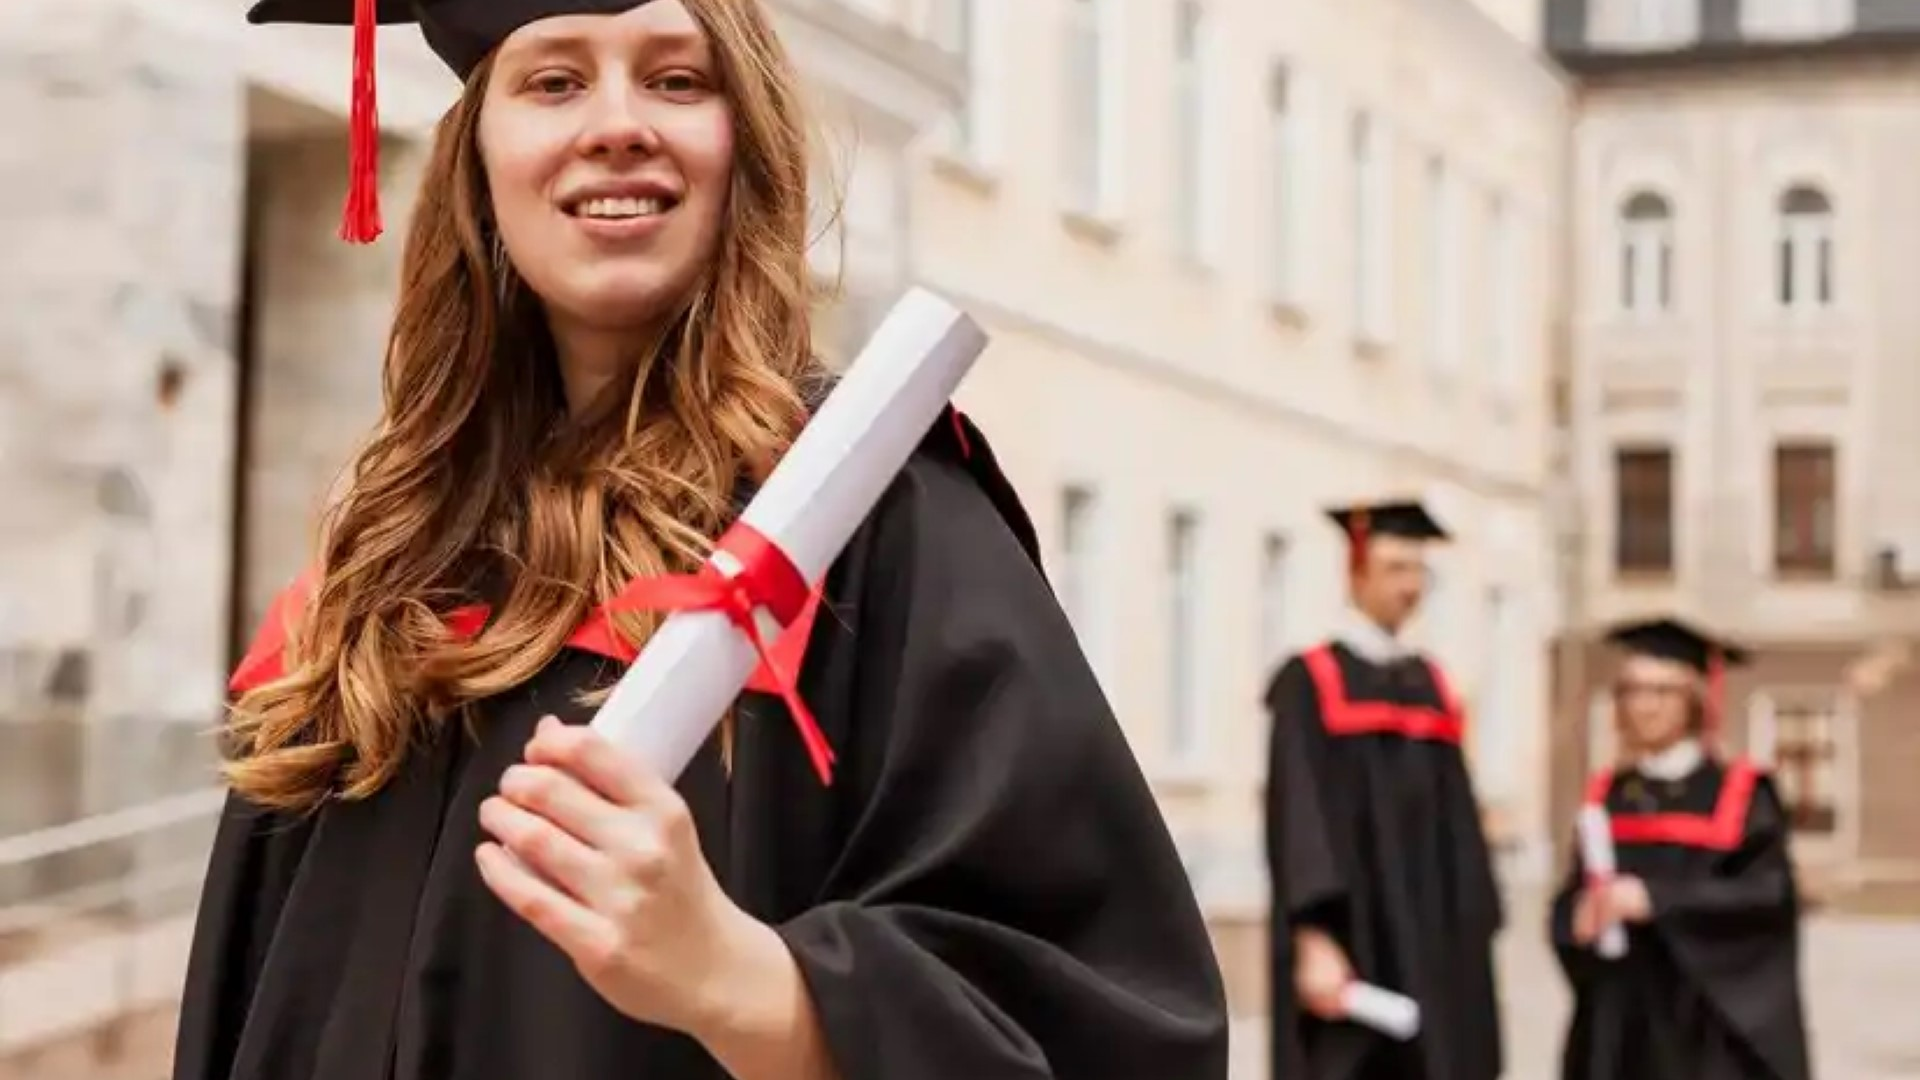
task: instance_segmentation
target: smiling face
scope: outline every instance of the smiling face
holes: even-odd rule
[[[658,326],[687,296],[715,257],[733,178],[734,120],[712,44],[682,0],[655,0],[617,15],[560,16],[534,22],[510,35],[496,54],[480,111],[478,141],[499,234],[517,274],[543,303],[557,338],[576,332],[639,332]]]

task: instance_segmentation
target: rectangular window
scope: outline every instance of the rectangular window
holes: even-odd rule
[[[1486,332],[1492,367],[1492,383],[1500,397],[1510,399],[1517,397],[1522,389],[1522,370],[1517,323],[1527,285],[1518,274],[1519,259],[1517,231],[1511,210],[1505,199],[1496,194],[1490,198],[1488,209],[1489,270],[1483,286],[1488,308]]]
[[[1456,293],[1463,269],[1458,263],[1457,232],[1455,228],[1451,178],[1444,160],[1436,157],[1429,161],[1427,171],[1427,210],[1428,250],[1427,263],[1429,353],[1433,366],[1442,371],[1451,372],[1458,362],[1458,315]]]
[[[1203,5],[1195,0],[1180,0],[1176,7],[1174,82],[1176,141],[1176,242],[1181,255],[1199,264],[1208,260],[1206,229],[1208,196],[1206,90],[1206,19]]]
[[[1062,493],[1059,546],[1060,556],[1057,583],[1061,603],[1080,638],[1083,650],[1091,657],[1096,654],[1098,584],[1096,578],[1098,554],[1096,509],[1096,497],[1093,491],[1084,486],[1067,486]]]
[[[1838,744],[1840,702],[1831,695],[1775,695],[1771,703],[1773,772],[1794,831],[1823,836],[1834,834],[1838,818],[1840,753]]]
[[[1273,275],[1273,298],[1289,304],[1301,301],[1303,244],[1302,237],[1305,225],[1304,182],[1306,173],[1292,77],[1286,63],[1276,61],[1270,72],[1268,91],[1268,117],[1272,186],[1271,192]]]
[[[1620,573],[1667,574],[1674,569],[1674,494],[1673,455],[1671,449],[1638,447],[1616,450],[1615,566]]]
[[[1169,754],[1174,761],[1193,761],[1200,748],[1199,665],[1199,523],[1194,513],[1182,511],[1171,515],[1168,532],[1169,738]]]
[[[1116,88],[1111,42],[1112,22],[1117,12],[1111,0],[1067,0],[1065,33],[1066,121],[1063,130],[1066,198],[1069,209],[1089,215],[1112,216],[1115,210],[1116,188],[1115,110],[1113,105]]]
[[[967,73],[967,96],[956,113],[959,149],[966,158],[984,164],[992,164],[997,81],[989,67],[990,47],[985,29],[988,15],[987,6],[996,0],[937,0],[942,19],[939,34],[940,43],[959,57]]]
[[[1286,651],[1286,604],[1288,597],[1288,543],[1280,534],[1268,534],[1264,540],[1260,566],[1259,589],[1260,607],[1258,635],[1262,668],[1277,664]]]
[[[1845,32],[1854,24],[1856,0],[1742,0],[1740,30],[1743,37],[1753,39],[1799,39],[1837,35]]]
[[[1775,518],[1774,565],[1779,574],[1829,577],[1836,572],[1836,452],[1831,444],[1816,442],[1796,442],[1777,445],[1774,457]]]
[[[1682,47],[1698,39],[1700,32],[1701,0],[1588,0],[1588,38],[1594,47],[1629,49],[1666,49]]]
[[[1369,343],[1384,343],[1389,337],[1391,262],[1389,217],[1390,191],[1384,139],[1377,121],[1365,111],[1355,115],[1350,133],[1353,176],[1352,199],[1354,218],[1354,304],[1358,338]]]
[[[1518,777],[1521,712],[1514,693],[1516,660],[1527,646],[1518,631],[1518,610],[1512,594],[1506,588],[1496,586],[1486,590],[1486,647],[1481,651],[1480,674],[1474,711],[1467,729],[1473,742],[1475,776],[1483,799],[1492,803],[1510,796]]]

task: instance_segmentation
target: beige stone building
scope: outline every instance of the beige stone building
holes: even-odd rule
[[[1266,721],[1258,701],[1283,653],[1326,635],[1345,604],[1341,539],[1320,513],[1329,502],[1397,489],[1426,492],[1460,537],[1437,561],[1438,592],[1420,630],[1450,666],[1473,711],[1473,754],[1491,819],[1517,871],[1544,868],[1548,686],[1544,641],[1559,615],[1546,505],[1550,432],[1546,387],[1552,354],[1566,113],[1564,88],[1523,34],[1530,6],[1443,0],[1372,0],[1274,5],[1248,0],[977,0],[938,10],[974,59],[969,109],[931,144],[914,190],[913,273],[979,314],[996,340],[962,393],[1008,463],[1050,546],[1050,569],[1187,852],[1198,889],[1214,920],[1239,1015],[1257,1016],[1264,1003]]]
[[[1773,764],[1795,815],[1797,860],[1812,884],[1835,903],[1878,907],[1920,900],[1920,791],[1912,781],[1919,745],[1920,675],[1908,664],[1908,644],[1920,628],[1920,492],[1904,475],[1920,448],[1913,417],[1920,406],[1920,311],[1908,295],[1906,261],[1920,236],[1920,190],[1905,181],[1920,159],[1920,10],[1909,4],[1819,0],[1667,1],[1654,5],[1589,0],[1548,7],[1554,49],[1580,82],[1573,135],[1570,405],[1572,488],[1578,491],[1579,599],[1562,671],[1567,735],[1556,758],[1556,823],[1565,823],[1583,771],[1611,754],[1603,659],[1585,632],[1628,612],[1671,605],[1698,612],[1756,651],[1755,663],[1731,678],[1732,745]]]

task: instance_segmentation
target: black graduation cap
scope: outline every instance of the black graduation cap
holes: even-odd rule
[[[1675,614],[1626,621],[1614,626],[1606,634],[1606,641],[1627,652],[1681,663],[1704,675],[1707,681],[1704,704],[1705,735],[1711,744],[1717,737],[1724,713],[1724,672],[1726,667],[1744,665],[1750,660],[1746,650],[1717,637]]]
[[[1750,659],[1745,650],[1712,635],[1678,616],[1667,615],[1626,622],[1613,627],[1605,634],[1608,642],[1628,652],[1682,663],[1702,674],[1710,674],[1716,663],[1732,666],[1743,665]]]
[[[246,15],[251,24],[293,24],[351,26],[354,32],[350,133],[350,183],[341,236],[360,244],[376,239],[382,230],[377,193],[378,132],[374,62],[375,29],[379,25],[417,24],[432,51],[460,78],[465,79],[488,54],[516,30],[540,19],[573,14],[617,14],[642,5],[650,0],[257,0]]]
[[[1356,571],[1364,566],[1368,540],[1378,536],[1389,536],[1418,541],[1446,541],[1451,537],[1419,499],[1402,499],[1350,505],[1327,509],[1328,515],[1349,539],[1349,567]]]

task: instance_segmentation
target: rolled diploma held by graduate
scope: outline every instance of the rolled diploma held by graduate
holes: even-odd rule
[[[1590,881],[1610,882],[1617,871],[1609,817],[1603,806],[1589,805],[1581,808],[1577,822],[1582,861]],[[1597,955],[1607,959],[1618,959],[1626,954],[1628,945],[1625,930],[1617,921],[1609,921],[1595,942]]]
[[[1348,1019],[1400,1041],[1411,1040],[1420,1031],[1420,1011],[1418,1003],[1409,997],[1365,982],[1356,981],[1348,984],[1342,995],[1342,1005]]]
[[[932,293],[915,288],[901,298],[742,513],[741,520],[771,540],[811,584],[819,581],[939,416],[986,343],[984,332],[963,312]],[[676,780],[747,683],[760,659],[751,642],[721,611],[683,611],[670,614],[638,654],[592,722],[592,727],[670,781]],[[773,642],[781,628],[763,607],[755,613],[764,640]],[[716,552],[710,564],[731,577],[741,569],[725,552]]]

